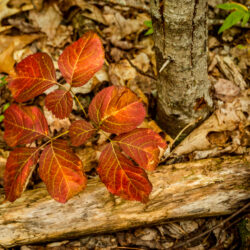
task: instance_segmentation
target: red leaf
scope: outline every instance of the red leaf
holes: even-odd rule
[[[91,123],[88,122],[84,120],[79,120],[74,122],[73,122],[70,127],[69,132],[70,138],[73,146],[79,146],[83,144],[93,135],[96,130]]]
[[[117,141],[122,150],[128,155],[141,167],[147,170],[151,171],[155,169],[158,164],[161,151],[166,148],[166,144],[164,140],[156,133],[153,130],[145,128],[138,128],[125,134],[120,136],[116,137],[113,142]]]
[[[63,119],[69,116],[72,110],[73,103],[73,99],[69,91],[61,90],[56,90],[45,97],[45,104],[48,110],[49,110],[58,118]]]
[[[47,89],[56,84],[56,76],[54,66],[52,60],[48,54],[44,53],[37,53],[27,57],[19,63],[17,64],[16,69],[16,75],[9,78],[9,87],[15,100],[18,102],[23,102],[31,99],[43,93]]]
[[[136,200],[145,203],[148,201],[148,196],[152,190],[152,186],[147,177],[147,175],[143,169],[139,167],[134,166],[131,161],[124,156],[119,150],[111,144],[108,144],[105,148],[101,154],[98,168],[97,170],[100,178],[110,192],[123,198],[129,200]]]
[[[54,141],[46,147],[41,155],[39,163],[39,174],[41,178],[45,183],[48,191],[51,196],[58,202],[65,203],[69,199],[80,192],[85,188],[87,180],[83,172],[83,168],[81,160],[74,154],[69,146],[68,147],[67,141],[62,140],[58,140]]]
[[[63,76],[69,84],[70,83],[74,87],[82,86],[88,82],[92,78],[95,73],[101,69],[104,62],[104,51],[101,40],[95,32],[89,31],[83,35],[80,39],[75,42],[67,47],[65,49],[59,58],[58,65],[61,72]]]
[[[4,175],[4,179],[5,199],[12,202],[19,198],[25,189],[28,182],[37,162],[39,150],[36,148],[26,148],[17,148],[12,151],[8,157]]]
[[[107,132],[118,134],[121,134],[132,130],[142,123],[146,114],[146,112],[141,101],[138,98],[132,91],[127,88],[123,87],[112,86],[104,89],[97,94],[92,101],[89,107],[89,113],[90,119],[98,125],[102,129]]]
[[[5,129],[4,138],[8,145],[12,147],[18,145],[23,144],[30,143],[40,138],[44,137],[48,135],[48,127],[47,122],[42,112],[37,107],[33,106],[25,107],[21,107],[13,103],[4,113],[5,118],[4,121]]]

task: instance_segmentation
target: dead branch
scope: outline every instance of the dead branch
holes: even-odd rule
[[[23,196],[13,203],[5,203],[0,206],[0,245],[7,247],[19,245],[73,238],[89,234],[122,230],[137,226],[154,224],[174,218],[211,216],[223,214],[229,214],[238,209],[250,197],[249,184],[250,174],[249,170],[250,156],[228,157],[203,160],[158,167],[149,177],[153,185],[153,191],[147,204],[123,200],[110,194],[98,178],[90,180],[85,191],[70,200],[65,204],[61,204],[51,199],[44,187],[26,191]]]

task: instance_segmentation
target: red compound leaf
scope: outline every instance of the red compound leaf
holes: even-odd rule
[[[64,203],[72,197],[79,193],[85,188],[87,180],[83,171],[83,166],[81,160],[74,154],[69,146],[68,147],[67,141],[62,140],[58,140],[54,141],[46,147],[41,155],[39,163],[39,174],[41,178],[45,183],[48,191],[52,198],[59,202]]]
[[[70,127],[69,132],[70,138],[73,146],[79,146],[83,144],[94,134],[96,130],[91,123],[88,122],[84,120],[79,120],[74,122],[73,122]]]
[[[147,175],[143,169],[139,167],[134,166],[132,162],[128,159],[119,151],[118,147],[114,147],[111,143],[105,147],[105,148],[101,154],[98,168],[97,170],[100,178],[110,192],[123,198],[129,200],[136,200],[145,203],[148,201],[148,196],[152,190],[152,186],[148,179]]]
[[[165,141],[156,133],[153,130],[145,128],[138,128],[134,130],[122,135],[115,138],[114,141],[115,143],[116,141],[123,151],[129,156],[141,167],[147,170],[151,171],[155,169],[159,162],[160,155],[166,147]]]
[[[38,160],[39,149],[35,148],[28,148],[20,147],[22,148],[17,148],[12,151],[8,157],[4,175],[5,200],[11,201],[12,202],[19,198],[25,189],[28,182]]]
[[[56,78],[55,69],[52,60],[48,54],[44,53],[37,53],[27,57],[19,63],[17,64],[16,69],[16,75],[9,77],[9,87],[16,102],[24,102],[33,98],[43,93],[47,89],[56,84]]]
[[[72,110],[73,104],[73,99],[69,91],[61,90],[56,90],[45,97],[45,104],[48,110],[50,110],[57,118],[62,119],[63,119],[69,116]]]
[[[125,87],[110,86],[104,89],[97,94],[92,101],[89,107],[89,115],[91,120],[103,130],[110,133],[121,134],[132,130],[142,123],[146,114],[146,112],[141,101],[132,91]]]
[[[82,86],[88,82],[92,78],[94,74],[102,68],[104,61],[104,51],[101,40],[95,32],[89,31],[83,35],[80,39],[75,42],[67,47],[65,49],[59,58],[58,65],[61,72],[66,81],[74,87]]]
[[[17,145],[30,143],[40,138],[44,137],[48,135],[48,127],[47,122],[42,112],[38,108],[34,106],[24,107],[19,106],[13,103],[4,113],[5,118],[4,121],[5,129],[4,138],[8,145],[12,147]]]

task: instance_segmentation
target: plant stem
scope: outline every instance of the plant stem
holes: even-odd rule
[[[71,89],[71,85],[69,89],[68,89],[63,85],[57,82],[56,84],[61,87],[65,89],[66,91],[70,91],[70,92],[73,96],[74,98],[77,102],[82,111],[83,111],[85,118],[89,117],[88,116],[83,107],[78,98]]]
[[[70,132],[68,131],[70,130],[67,130],[62,133],[50,139],[50,141],[54,140]]]
[[[89,117],[88,116],[83,107],[78,98],[73,92],[70,88],[70,91],[73,95],[75,99],[80,107],[84,114],[85,118]]]

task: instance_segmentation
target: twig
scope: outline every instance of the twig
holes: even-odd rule
[[[170,56],[168,56],[167,59],[162,66],[159,71],[160,74],[167,66],[172,60]]]
[[[141,70],[135,65],[131,62],[129,58],[125,55],[125,59],[129,62],[130,65],[136,69],[136,72],[137,70],[139,74],[140,72],[140,74],[150,78],[154,80],[157,80],[157,78],[151,75],[146,73]]]
[[[188,124],[180,131],[171,144],[169,150],[167,147],[167,149],[164,153],[163,157],[160,162],[161,163],[165,161],[171,156],[174,151],[172,149],[173,146],[177,140],[178,140],[185,130],[186,130],[190,127],[197,123],[201,118],[200,116],[198,119]]]
[[[240,209],[238,210],[230,216],[213,227],[206,231],[196,236],[181,243],[177,244],[170,248],[171,249],[175,249],[186,245],[193,241],[202,237],[211,232],[219,227],[223,226],[225,223],[229,221],[236,216],[246,209],[250,206],[250,202],[247,203],[247,204]]]

